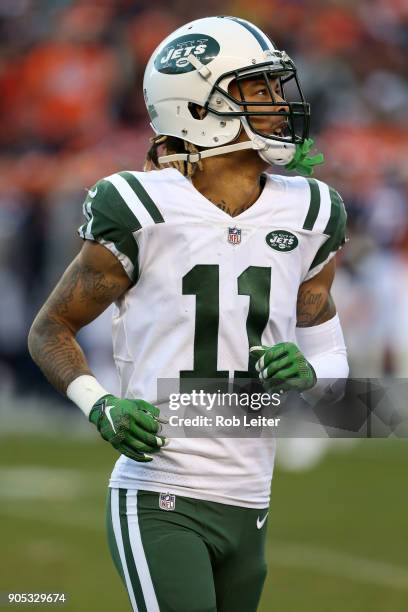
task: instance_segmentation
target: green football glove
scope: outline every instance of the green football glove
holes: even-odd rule
[[[263,346],[257,346],[251,347],[250,352],[258,358],[255,367],[263,384],[268,391],[275,388],[283,391],[296,390],[300,392],[310,389],[315,385],[317,380],[315,372],[312,366],[306,359],[299,349],[294,343],[288,342],[282,342],[271,347]]]
[[[102,437],[121,453],[138,462],[150,462],[153,458],[149,453],[157,452],[166,442],[166,438],[155,435],[159,430],[161,422],[166,422],[159,418],[160,410],[144,400],[121,399],[112,395],[108,394],[98,400],[93,406],[89,415],[89,420],[96,426]]]

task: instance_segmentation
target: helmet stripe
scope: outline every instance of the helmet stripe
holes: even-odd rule
[[[225,18],[235,21],[247,29],[256,39],[261,46],[263,51],[272,49],[270,47],[274,47],[274,43],[270,39],[251,23],[245,20],[239,18],[227,16]]]

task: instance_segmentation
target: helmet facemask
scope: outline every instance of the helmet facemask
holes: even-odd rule
[[[215,83],[205,106],[208,111],[220,117],[242,117],[241,121],[253,134],[265,139],[283,143],[301,144],[308,138],[310,119],[310,105],[306,102],[293,64],[289,61],[283,70],[272,70],[269,62],[263,65],[251,66],[231,71],[220,76]],[[244,81],[257,79],[257,90],[263,86],[269,94],[269,99],[255,102],[246,100],[243,85]],[[278,116],[281,121],[274,123],[272,130],[263,129],[259,125],[259,119]],[[230,90],[230,86],[232,82],[236,83],[240,96],[239,98],[233,96]],[[278,80],[278,92],[276,93],[276,80]],[[228,105],[223,104],[221,100],[225,100]]]

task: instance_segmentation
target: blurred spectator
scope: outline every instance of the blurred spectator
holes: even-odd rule
[[[11,90],[10,80],[15,85],[14,100],[16,105],[13,118],[20,133],[21,140],[17,137],[17,142],[22,146],[35,143],[53,148],[64,145],[87,146],[105,134],[112,122],[112,107],[120,73],[120,64],[115,52],[107,45],[102,44],[103,35],[109,24],[110,10],[100,6],[81,5],[64,10],[59,14],[55,24],[55,29],[49,39],[39,43],[29,50],[16,69],[7,78]]]

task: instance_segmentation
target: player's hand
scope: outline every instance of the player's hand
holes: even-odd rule
[[[158,451],[167,442],[164,437],[156,435],[160,428],[160,422],[165,422],[159,418],[160,413],[159,409],[146,401],[139,399],[123,399],[107,394],[98,400],[93,406],[89,415],[89,420],[96,426],[102,437],[121,453],[138,462],[150,462],[153,458],[150,454]]]
[[[313,387],[317,381],[315,372],[312,366],[306,359],[300,350],[294,343],[288,342],[282,342],[271,347],[263,346],[255,346],[250,348],[250,353],[258,357],[255,368],[259,374],[260,379],[267,390],[277,389],[283,391],[296,390],[300,392],[307,390]]]

